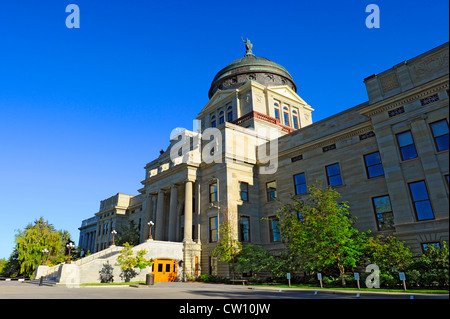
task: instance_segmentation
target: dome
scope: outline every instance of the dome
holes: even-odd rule
[[[288,71],[282,66],[265,58],[255,56],[247,46],[247,53],[243,58],[235,60],[223,69],[219,71],[212,82],[209,92],[209,98],[211,98],[217,90],[235,89],[241,86],[250,80],[253,80],[266,86],[275,85],[287,85],[296,92],[297,90],[296,85]]]

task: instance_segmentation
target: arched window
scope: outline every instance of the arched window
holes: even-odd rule
[[[284,123],[286,126],[290,126],[289,117],[288,109],[287,107],[283,107]]]
[[[219,124],[223,124],[224,122],[224,112],[222,111],[220,111],[219,116]]]
[[[276,103],[274,103],[274,114],[276,119],[280,120],[280,116],[279,105]]]
[[[214,128],[216,127],[216,117],[214,114],[211,118],[211,127]]]
[[[297,111],[295,110],[293,110],[293,125],[295,129],[298,129],[298,118]]]
[[[227,120],[228,122],[232,122],[233,121],[233,117],[232,106],[229,106],[227,109]]]

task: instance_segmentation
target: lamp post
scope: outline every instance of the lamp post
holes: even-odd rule
[[[66,246],[69,250],[68,254],[68,258],[66,262],[66,264],[71,264],[70,257],[71,249],[75,248],[75,245],[71,242],[66,245]]]
[[[149,226],[149,235],[148,240],[153,240],[152,235],[152,227],[156,224],[152,221],[151,221],[147,223]]]
[[[48,259],[48,255],[49,251],[47,248],[44,248],[42,251],[44,257],[41,265],[45,265],[45,263],[46,263]],[[45,258],[45,256],[47,253],[47,258]]]
[[[115,246],[115,235],[117,234],[116,230],[112,230],[111,235],[112,233],[113,237],[112,246]]]

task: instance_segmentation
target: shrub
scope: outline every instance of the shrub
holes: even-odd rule
[[[110,263],[108,262],[104,264],[101,270],[99,271],[100,281],[102,283],[112,283],[113,281],[114,276],[113,275],[113,269],[112,265],[108,264]]]

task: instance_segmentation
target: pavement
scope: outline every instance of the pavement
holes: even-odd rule
[[[202,299],[231,299],[240,300],[263,299],[445,299],[449,299],[449,294],[418,294],[400,293],[364,292],[332,290],[319,290],[288,288],[262,287],[188,282],[184,283],[157,283],[152,286],[139,286],[139,288],[121,285],[113,286],[81,286],[75,287],[57,286],[49,287],[10,281],[12,282],[0,282],[0,299],[181,299],[185,300]]]

